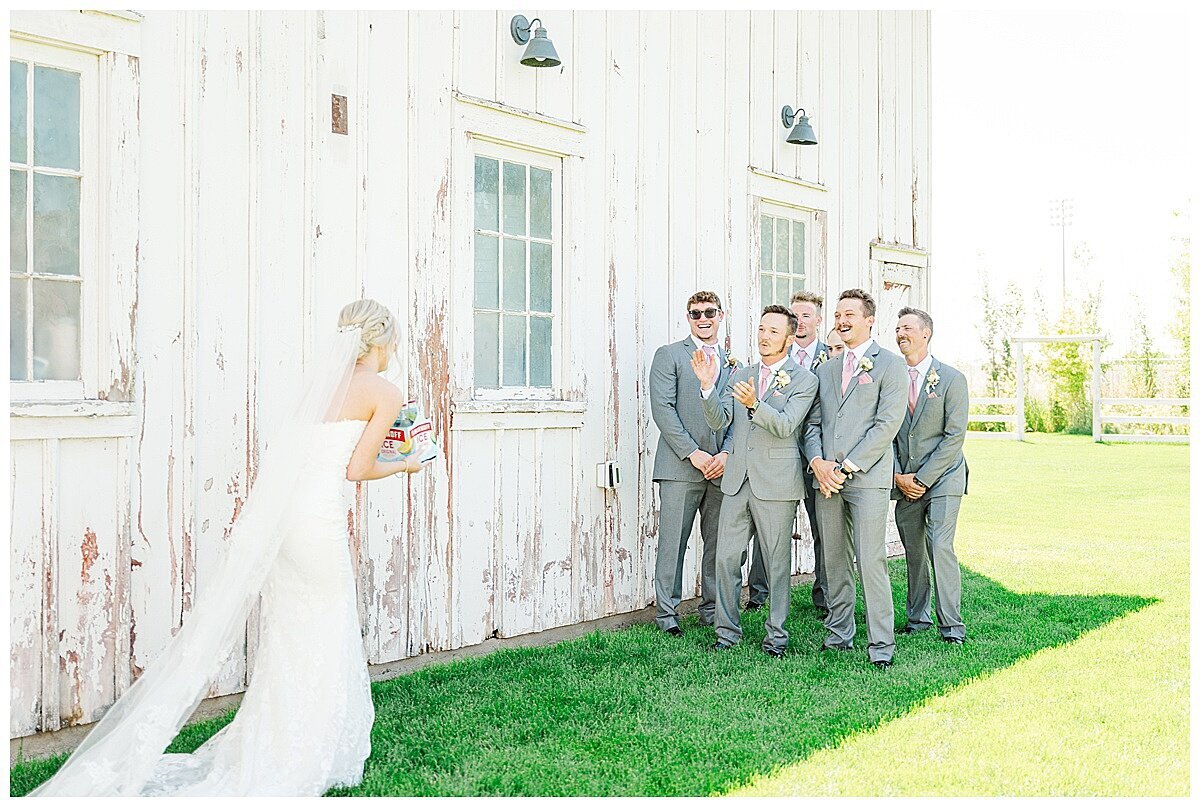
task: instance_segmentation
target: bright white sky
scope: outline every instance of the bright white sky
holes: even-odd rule
[[[1189,135],[1192,103],[1189,27],[1185,13],[1131,8],[1121,11],[933,11],[932,20],[933,291],[931,305],[937,331],[932,352],[951,363],[973,364],[983,352],[974,326],[979,314],[980,269],[986,270],[996,291],[1015,280],[1027,293],[1027,309],[1032,310],[1032,289],[1042,288],[1052,320],[1059,310],[1061,265],[1059,229],[1050,226],[1050,199],[1066,197],[1074,199],[1073,223],[1067,231],[1067,294],[1103,283],[1102,327],[1114,342],[1106,356],[1117,357],[1128,349],[1129,317],[1135,293],[1147,310],[1152,330],[1169,354],[1178,351],[1165,334],[1176,286],[1169,272],[1170,236],[1185,229],[1172,223],[1171,210],[1186,208],[1194,166],[1188,166],[1197,138]],[[1086,271],[1071,258],[1076,245],[1085,243],[1094,259]],[[1036,326],[1031,315],[1024,329],[1032,334]]]

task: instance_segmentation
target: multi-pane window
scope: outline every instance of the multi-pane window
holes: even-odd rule
[[[777,304],[787,306],[793,293],[805,289],[808,270],[807,262],[806,221],[762,213],[760,217],[760,288],[762,305]]]
[[[81,252],[86,160],[83,147],[83,95],[86,84],[82,72],[30,59],[10,60],[10,381],[78,381],[81,377],[82,287],[83,263]]]
[[[555,289],[556,242],[555,187],[557,176],[553,167],[477,153],[474,168],[474,383],[479,389],[524,388],[552,388],[554,375]]]

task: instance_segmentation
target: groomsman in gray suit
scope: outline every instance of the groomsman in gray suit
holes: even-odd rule
[[[828,634],[821,649],[851,649],[855,632],[855,585],[848,557],[851,541],[863,587],[870,662],[881,669],[891,666],[895,648],[892,595],[886,560],[885,532],[894,465],[894,440],[902,422],[907,396],[905,363],[898,355],[883,349],[870,337],[876,311],[874,299],[862,289],[849,289],[840,294],[834,322],[845,345],[844,360],[826,362],[817,368],[820,393],[805,428],[805,450],[819,495],[815,509],[822,540],[829,613],[825,621]]]
[[[790,604],[791,540],[796,507],[805,494],[803,463],[795,434],[803,424],[817,393],[816,377],[800,368],[788,354],[796,326],[795,314],[780,305],[769,305],[763,309],[758,332],[759,363],[736,371],[722,390],[719,386],[718,369],[699,350],[693,354],[692,365],[700,384],[706,419],[712,429],[728,428],[732,433],[732,444],[721,485],[725,496],[720,518],[716,564],[716,650],[732,648],[742,637],[739,608],[742,558],[753,529],[762,548],[768,577],[768,611],[763,649],[770,657],[782,657],[789,637],[784,627]]]
[[[797,334],[791,349],[791,357],[801,368],[815,373],[818,366],[830,358],[829,347],[819,337],[822,320],[823,297],[807,290],[792,294],[790,308],[797,317]],[[815,512],[816,496],[806,496],[803,500],[814,548],[814,581],[811,594],[813,604],[823,620],[828,612],[825,595],[826,582],[820,534]],[[803,453],[804,429],[799,429],[796,434]],[[806,469],[809,459],[803,458]]]
[[[905,634],[932,628],[930,566],[932,561],[938,629],[944,642],[962,644],[966,633],[961,617],[961,573],[953,544],[961,498],[967,491],[968,469],[962,449],[968,422],[969,404],[966,377],[953,367],[941,363],[928,352],[934,326],[928,313],[908,306],[900,310],[896,333],[897,343],[906,361],[908,376],[908,406],[895,442],[896,458],[892,498],[897,500],[895,514],[897,527],[905,549],[908,579]]]
[[[659,483],[660,508],[659,531],[655,571],[656,621],[660,628],[673,635],[682,635],[677,611],[682,595],[682,576],[685,553],[696,516],[699,511],[702,547],[701,566],[701,600],[698,611],[701,624],[713,625],[715,606],[714,575],[718,526],[723,496],[718,481],[724,469],[732,436],[724,427],[715,430],[707,424],[700,396],[700,385],[691,367],[693,351],[699,351],[714,363],[717,387],[723,388],[733,370],[716,341],[723,314],[719,297],[711,291],[698,291],[686,302],[690,335],[678,342],[661,346],[655,353],[649,375],[651,415],[660,433],[653,469],[653,480]]]

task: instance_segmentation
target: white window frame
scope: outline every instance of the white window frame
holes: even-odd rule
[[[563,248],[564,220],[563,189],[565,174],[563,159],[540,151],[523,149],[486,140],[472,138],[471,197],[467,209],[471,211],[469,234],[472,260],[471,269],[470,329],[474,333],[474,242],[476,230],[474,218],[474,157],[483,157],[526,165],[551,171],[551,318],[551,385],[547,387],[503,386],[503,358],[499,367],[500,384],[498,388],[478,387],[475,383],[474,351],[471,352],[471,365],[469,369],[473,401],[536,401],[559,400],[563,386],[563,360],[566,343],[563,285]],[[503,202],[501,198],[499,216],[503,218]],[[503,250],[503,233],[498,233],[501,239],[500,249]],[[527,193],[526,202],[528,207],[530,197]]]
[[[35,64],[80,73],[80,251],[79,281],[80,285],[80,376],[79,380],[9,381],[10,401],[85,400],[88,388],[95,388],[100,374],[100,348],[105,342],[99,335],[99,285],[103,280],[98,262],[99,246],[98,174],[99,166],[99,112],[100,58],[94,53],[32,42],[13,37],[10,41],[10,60],[29,62],[31,75]],[[33,214],[32,203],[27,203],[26,238],[31,245]],[[48,168],[44,173],[74,176],[74,172]],[[32,140],[33,114],[28,114],[28,137]],[[32,198],[32,180],[27,186],[27,200]],[[24,164],[10,163],[10,168],[25,168]]]
[[[753,221],[752,242],[752,257],[756,270],[753,277],[754,289],[754,297],[759,300],[759,310],[769,302],[761,300],[761,277],[763,270],[761,259],[761,231],[762,215],[802,222],[805,228],[805,264],[804,289],[820,294],[824,280],[824,266],[818,266],[818,255],[817,244],[822,235],[818,230],[819,225],[817,211],[810,208],[789,205],[767,199],[759,198]],[[787,307],[788,301],[775,301]]]

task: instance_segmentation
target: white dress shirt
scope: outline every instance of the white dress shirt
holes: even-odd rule
[[[811,371],[815,370],[816,353],[819,339],[814,338],[812,342],[806,347],[801,347],[794,343],[791,353],[792,357],[803,369],[807,369]],[[807,366],[802,362],[800,357],[802,353],[806,353],[809,359]]]
[[[924,380],[932,365],[933,358],[931,353],[927,355],[916,367],[918,374],[917,380],[918,398],[924,384]],[[912,365],[906,364],[906,372],[912,369]],[[911,373],[908,378],[911,384]]]

